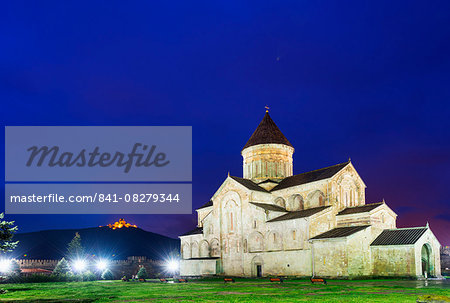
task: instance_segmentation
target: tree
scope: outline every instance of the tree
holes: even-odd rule
[[[68,258],[73,260],[76,259],[83,257],[84,253],[84,249],[81,243],[81,237],[78,232],[76,232],[74,237],[68,245],[67,252],[67,256]]]
[[[4,217],[4,213],[0,213],[0,252],[6,252],[11,251],[17,246],[18,242],[18,241],[12,242],[14,241],[11,241],[14,235],[18,228],[17,226],[14,226],[14,221],[6,221],[2,220]]]
[[[108,269],[107,269],[102,273],[101,278],[105,280],[113,280],[114,278],[114,276],[112,272]]]
[[[71,275],[72,273],[72,271],[70,265],[64,257],[57,263],[57,264],[54,270],[53,269],[53,274],[58,275]]]
[[[137,274],[137,278],[140,279],[144,279],[148,278],[148,275],[145,267],[143,265],[139,270]]]

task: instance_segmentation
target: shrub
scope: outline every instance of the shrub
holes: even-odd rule
[[[55,282],[65,282],[76,281],[76,277],[73,275],[67,275],[61,274],[57,275],[51,274],[53,275],[32,274],[34,275],[20,276],[18,275],[14,277],[12,277],[5,282],[10,283],[34,283]]]
[[[90,271],[87,271],[82,274],[82,280],[85,281],[96,281],[97,279],[96,275]]]
[[[146,270],[144,266],[142,266],[139,270],[137,274],[137,278],[140,279],[144,279],[148,278],[148,275]]]
[[[114,278],[114,276],[112,272],[108,269],[107,269],[102,273],[101,278],[105,280],[113,280]]]

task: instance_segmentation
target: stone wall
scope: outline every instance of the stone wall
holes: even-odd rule
[[[52,260],[32,259],[20,259],[16,260],[18,261],[20,268],[39,268],[49,270],[53,270],[58,262],[60,260]]]
[[[348,259],[347,242],[345,238],[340,238],[332,240],[320,240],[314,241],[313,246],[313,252],[314,256],[313,260],[314,264],[314,275],[324,277],[348,277]]]
[[[373,276],[416,276],[415,251],[413,245],[402,245],[400,246],[371,246],[371,256],[373,267]]]
[[[370,249],[370,244],[372,241],[373,232],[371,231],[372,227],[369,227],[365,229],[354,234],[347,238],[348,264],[348,273],[349,277],[354,277],[367,276],[372,274],[371,258]]]
[[[310,249],[305,250],[278,251],[248,254],[244,255],[244,261],[243,265],[244,269],[244,276],[251,277],[257,277],[256,269],[256,265],[261,265],[262,271],[262,276],[311,276],[311,258]]]
[[[180,275],[184,277],[195,276],[207,276],[216,274],[216,269],[218,265],[217,262],[220,262],[219,259],[204,259],[202,260],[191,259],[187,260],[180,260]]]

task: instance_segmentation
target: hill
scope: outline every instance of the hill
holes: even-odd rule
[[[19,259],[60,259],[66,253],[67,245],[75,235],[76,231],[80,234],[83,246],[88,254],[93,255],[116,259],[125,259],[129,256],[145,256],[148,258],[157,260],[162,259],[171,251],[176,250],[178,253],[180,244],[178,240],[154,233],[138,228],[126,228],[114,229],[107,227],[101,227],[78,229],[56,230],[49,230],[26,233],[19,233],[14,236],[14,240],[19,242],[18,246],[10,255]]]

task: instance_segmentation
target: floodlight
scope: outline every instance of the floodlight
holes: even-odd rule
[[[166,265],[168,270],[171,272],[176,272],[178,270],[179,266],[179,262],[176,260],[169,260]]]
[[[105,260],[102,259],[97,261],[96,266],[99,271],[104,271],[108,266],[108,262]]]
[[[73,263],[73,267],[75,271],[81,272],[85,270],[87,266],[87,265],[86,261],[82,260],[78,259],[80,260],[75,260]]]
[[[9,259],[3,259],[1,260],[0,261],[0,272],[2,273],[6,273],[10,271],[11,267],[11,260]]]

